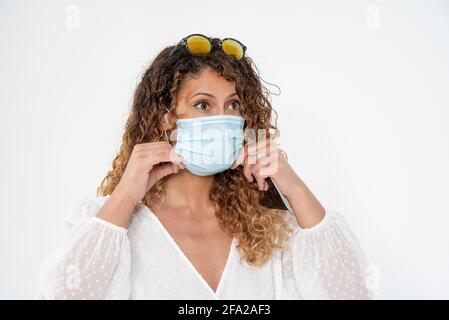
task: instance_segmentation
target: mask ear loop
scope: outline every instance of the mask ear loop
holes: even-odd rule
[[[169,137],[168,136],[166,130],[164,130],[164,134],[166,142],[170,143]],[[165,106],[164,106],[168,113],[170,113],[170,110]]]

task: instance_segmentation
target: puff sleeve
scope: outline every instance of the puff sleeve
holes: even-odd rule
[[[65,221],[70,233],[65,242],[42,263],[40,271],[39,287],[36,293],[36,298],[41,299],[128,299],[130,292],[130,246],[126,228],[121,227],[99,218],[96,215],[106,200],[106,196],[93,199],[86,199],[77,204],[66,217]]]
[[[294,296],[299,296],[305,299],[372,299],[372,294],[367,287],[366,272],[368,265],[366,258],[355,236],[350,229],[344,217],[338,212],[331,210],[326,210],[324,218],[313,227],[305,229],[301,228],[296,221],[293,213],[290,213],[290,221],[293,227],[293,232],[289,240],[288,245],[282,256],[282,262],[285,280],[284,285],[290,291],[294,290]]]

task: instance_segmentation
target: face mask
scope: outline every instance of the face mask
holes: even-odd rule
[[[188,170],[195,175],[203,176],[212,175],[229,169],[237,157],[243,146],[243,132],[244,120],[241,116],[221,115],[216,116],[208,116],[195,118],[181,119],[177,119],[177,140],[175,148],[175,152],[183,157],[183,162]]]

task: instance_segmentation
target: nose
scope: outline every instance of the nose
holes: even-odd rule
[[[226,103],[225,101],[221,101],[223,102],[219,102],[219,107],[214,109],[213,115],[225,115],[233,113],[227,108]]]
[[[222,108],[218,108],[216,116],[217,115],[225,115],[226,114],[224,108],[225,107],[220,107]]]

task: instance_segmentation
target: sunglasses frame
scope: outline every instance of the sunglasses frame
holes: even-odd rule
[[[226,54],[223,49],[222,44],[225,40],[231,40],[236,42],[241,45],[243,52],[243,56],[239,59],[233,55],[229,55],[239,60],[243,59],[245,57],[245,53],[247,49],[247,47],[237,39],[228,37],[223,39],[216,38],[212,38],[202,34],[190,34],[179,41],[179,43],[174,47],[170,53],[170,56],[174,54],[175,52],[181,45],[185,47],[189,54],[196,56],[203,56],[191,52],[187,44],[187,41],[190,37],[195,36],[200,36],[208,40],[211,46],[211,53],[213,49],[213,40],[217,39],[218,41],[219,48]]]

